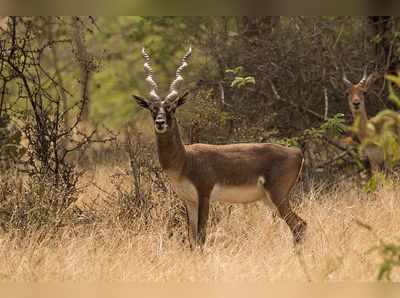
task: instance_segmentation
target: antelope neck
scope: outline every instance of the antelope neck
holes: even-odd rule
[[[359,139],[361,140],[367,137],[367,127],[368,117],[365,108],[360,110],[359,109],[358,113],[354,113],[353,116],[354,120],[357,121],[358,121],[358,133],[357,134]]]
[[[160,134],[156,132],[156,138],[159,160],[163,170],[171,170],[179,172],[181,171],[185,162],[186,158],[186,151],[181,138],[178,126],[176,119],[174,115],[172,115],[171,124],[167,132]]]

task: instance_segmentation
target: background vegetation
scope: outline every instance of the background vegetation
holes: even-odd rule
[[[265,279],[324,280],[387,278],[398,280],[399,195],[398,172],[400,134],[399,97],[400,20],[395,17],[133,17],[0,17],[0,204],[0,279],[5,280],[160,280],[253,280]],[[152,123],[148,114],[136,106],[130,94],[146,95],[149,89],[144,80],[142,46],[151,54],[156,80],[165,93],[174,77],[177,65],[190,44],[193,48],[193,55],[184,74],[185,82],[183,89],[190,92],[190,100],[177,114],[185,143],[277,142],[302,148],[306,159],[305,171],[293,197],[293,203],[310,225],[310,231],[304,247],[296,252],[291,249],[290,236],[284,225],[268,216],[261,205],[247,206],[213,205],[209,228],[209,235],[204,254],[188,251],[184,209],[159,167],[153,141]],[[390,165],[390,175],[377,183],[363,180],[364,165],[359,153],[363,146],[354,137],[351,142],[343,141],[354,129],[342,79],[344,71],[354,83],[361,79],[364,70],[376,73],[376,80],[368,92],[366,106],[371,119],[369,141],[381,146]]]

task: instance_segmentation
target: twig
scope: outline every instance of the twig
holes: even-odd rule
[[[224,107],[225,106],[232,107],[232,105],[225,102],[225,97],[224,88],[222,82],[218,82],[218,83],[220,90],[221,101]]]
[[[328,106],[329,102],[328,98],[327,89],[328,88],[324,87],[324,93],[325,105],[324,120],[326,121],[328,118]]]
[[[5,98],[6,88],[7,80],[5,79],[3,79],[3,83],[2,87],[0,103],[0,117],[1,115],[3,110],[3,106],[5,103]],[[6,107],[5,110],[7,110]]]

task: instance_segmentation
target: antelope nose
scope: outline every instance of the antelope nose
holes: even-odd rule
[[[165,124],[165,120],[163,119],[156,119],[155,122],[157,125],[161,125]]]

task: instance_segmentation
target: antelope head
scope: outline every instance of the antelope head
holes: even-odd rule
[[[143,47],[142,53],[145,60],[144,67],[146,75],[146,80],[150,87],[149,98],[143,98],[139,96],[133,95],[138,105],[149,110],[150,111],[154,122],[154,126],[156,133],[161,134],[166,133],[171,126],[174,125],[173,117],[176,109],[184,103],[189,92],[180,95],[177,89],[179,85],[183,80],[181,73],[188,65],[187,60],[190,57],[192,50],[190,46],[189,49],[183,57],[181,65],[177,68],[175,80],[171,83],[169,92],[166,96],[162,98],[157,94],[158,86],[153,78],[153,72],[150,63],[150,57]]]
[[[365,93],[367,92],[370,85],[374,78],[374,74],[367,75],[365,70],[362,79],[356,85],[349,81],[345,73],[343,75],[343,80],[347,87],[346,91],[350,108],[353,114],[353,115],[357,114],[361,111],[365,110]]]

